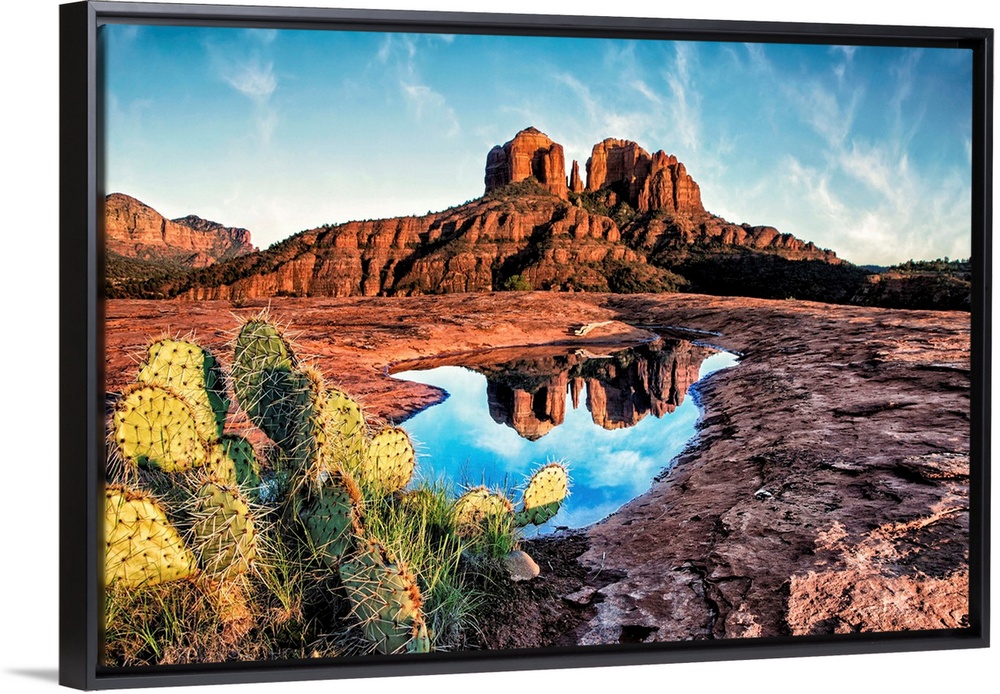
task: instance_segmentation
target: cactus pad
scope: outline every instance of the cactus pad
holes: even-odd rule
[[[416,580],[404,564],[394,562],[383,547],[375,541],[370,541],[340,566],[340,575],[351,603],[354,616],[360,621],[366,638],[380,653],[415,652],[428,652],[430,645],[421,608],[422,598]]]
[[[339,564],[341,559],[353,545],[354,538],[361,535],[360,510],[362,502],[362,497],[356,485],[350,477],[338,471],[331,471],[322,485],[303,505],[300,515],[308,536],[315,548],[318,555],[327,566],[334,568]]]
[[[236,340],[232,373],[233,385],[238,401],[253,423],[279,445],[290,445],[291,421],[300,409],[304,386],[300,375],[294,374],[296,362],[290,347],[276,327],[266,321],[255,319],[244,323]]]
[[[326,391],[324,414],[328,436],[327,446],[329,453],[344,464],[347,469],[355,471],[363,460],[366,452],[367,432],[365,421],[360,405],[341,390],[331,387]]]
[[[139,384],[126,387],[113,412],[112,435],[119,451],[124,459],[136,465],[154,467],[169,472],[185,471],[203,465],[207,458],[206,448],[199,435],[196,421],[191,409],[183,398],[164,388]]]
[[[569,477],[565,466],[559,463],[549,463],[541,468],[532,475],[524,492],[522,505],[515,517],[515,524],[520,527],[530,524],[541,525],[555,516],[569,492]]]
[[[169,339],[164,339],[151,344],[148,349],[146,360],[142,365],[138,377],[139,382],[168,389],[186,400],[191,407],[197,423],[199,434],[206,442],[216,441],[222,434],[229,403],[225,393],[225,384],[217,360],[206,350],[194,343]]]
[[[157,584],[184,578],[196,572],[195,558],[156,500],[151,496],[117,486],[110,486],[106,489],[105,526],[104,531],[106,544],[105,573],[107,583],[117,582],[128,587]]]
[[[261,486],[260,465],[257,456],[251,443],[243,437],[232,435],[223,436],[222,445],[226,454],[233,463],[235,470],[235,481],[242,488],[256,489]]]
[[[200,552],[202,566],[209,575],[222,578],[230,578],[247,572],[256,556],[256,530],[249,504],[236,488],[222,485],[213,480],[203,484],[197,493],[196,503],[193,513],[195,520],[192,530],[195,548]]]
[[[227,486],[233,486],[237,485],[237,474],[235,464],[233,460],[227,453],[225,447],[220,443],[209,445],[207,452],[207,458],[204,470],[208,477],[222,485]]]
[[[387,494],[402,490],[411,481],[415,467],[415,453],[408,434],[402,429],[397,427],[385,427],[375,434],[368,446],[368,450],[359,469],[359,475],[363,485]]]
[[[456,500],[453,510],[456,525],[461,535],[465,536],[476,535],[491,518],[510,516],[514,513],[513,504],[502,494],[492,491],[485,487],[481,486],[469,490]]]

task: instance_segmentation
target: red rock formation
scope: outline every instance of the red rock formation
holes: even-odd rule
[[[522,437],[533,441],[538,439],[565,421],[566,405],[566,394],[568,386],[568,371],[555,376],[533,392],[513,388],[494,381],[487,381],[487,392],[489,411],[492,418],[498,423],[512,427]]]
[[[633,141],[609,138],[594,146],[592,154],[587,163],[587,191],[609,189],[635,209],[642,213],[659,210],[690,216],[702,216],[706,214],[701,202],[699,188],[675,156],[665,154],[662,150],[651,155]]]
[[[570,191],[576,193],[580,193],[584,191],[585,187],[579,172],[579,165],[577,161],[573,159],[568,187]]]
[[[256,250],[250,241],[250,231],[228,227],[192,216],[172,221],[165,218],[157,211],[132,197],[117,192],[107,196],[105,206],[105,242],[107,251],[129,258],[168,261],[192,267],[203,267],[220,260],[236,257]]]
[[[691,385],[698,380],[701,363],[714,350],[684,341],[662,339],[603,357],[590,357],[578,354],[522,360],[476,369],[487,376],[487,393],[490,416],[497,422],[512,427],[524,438],[535,441],[565,421],[567,390],[575,410],[579,407],[581,390],[586,386],[586,406],[595,424],[610,430],[632,427],[651,413],[658,418],[673,412],[683,401]],[[509,384],[535,383],[529,388]],[[587,372],[597,374],[586,377],[578,375]]]
[[[698,380],[701,364],[714,350],[683,341],[658,341],[635,351],[634,358],[624,363],[613,362],[604,367],[601,377],[586,378],[587,394],[587,407],[595,424],[610,430],[632,427],[650,413],[659,418],[674,411],[683,401],[691,385]]]
[[[533,177],[547,190],[564,199],[567,197],[564,148],[533,127],[528,127],[520,132],[510,141],[501,146],[495,146],[487,156],[485,183],[485,193],[509,184]]]
[[[302,232],[259,257],[227,266],[223,271],[200,273],[173,290],[193,299],[247,299],[280,295],[339,296],[492,291],[516,273],[534,289],[610,291],[618,271],[640,278],[666,273],[674,252],[682,261],[690,245],[698,243],[701,250],[739,246],[792,259],[840,263],[835,254],[769,227],[732,224],[703,210],[698,186],[675,156],[659,151],[651,155],[632,141],[608,139],[595,146],[587,165],[587,192],[599,192],[600,203],[611,209],[622,200],[642,214],[619,226],[613,218],[590,210],[587,194],[568,202],[569,190],[583,187],[575,161],[567,184],[562,147],[534,128],[527,128],[503,145],[492,148],[487,158],[485,180],[487,193],[533,176],[547,191],[515,190],[490,196],[441,212],[423,216],[354,222]],[[653,269],[647,258],[656,258],[659,267]]]

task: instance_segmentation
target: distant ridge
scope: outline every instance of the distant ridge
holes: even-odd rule
[[[526,289],[625,293],[678,291],[912,308],[969,309],[970,283],[962,277],[878,274],[843,261],[833,252],[771,227],[732,223],[705,210],[699,187],[680,160],[660,150],[651,154],[633,141],[608,138],[594,145],[582,179],[580,163],[573,161],[567,177],[563,147],[532,126],[487,153],[483,197],[428,215],[350,222],[302,231],[262,251],[251,250],[248,232],[192,216],[170,221],[128,195],[109,195],[109,241],[109,297],[180,297],[195,300],[238,300],[287,296],[389,296]],[[129,251],[134,261],[117,255]]]
[[[704,210],[699,187],[678,159],[661,151],[651,154],[634,142],[609,138],[595,145],[586,166],[586,183],[576,161],[567,177],[562,146],[531,126],[487,153],[484,196],[460,206],[428,215],[353,222],[303,231],[264,251],[248,254],[194,273],[165,287],[166,293],[194,299],[261,298],[275,296],[361,296],[486,291],[515,288],[598,291],[672,291],[693,286],[683,269],[708,255],[766,256],[785,261],[813,261],[827,267],[842,264],[835,254],[770,227],[733,224]]]
[[[191,268],[202,267],[258,250],[252,245],[250,232],[245,229],[224,226],[192,215],[170,221],[151,207],[130,196],[120,193],[112,193],[106,197],[105,245],[108,252],[124,258]]]

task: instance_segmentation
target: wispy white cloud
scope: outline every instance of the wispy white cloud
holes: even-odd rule
[[[403,98],[415,120],[424,122],[429,121],[438,121],[441,132],[450,137],[458,135],[462,130],[456,112],[449,104],[445,96],[439,91],[434,89],[423,77],[419,68],[419,51],[417,41],[413,36],[387,35],[380,44],[375,59],[380,65],[392,67],[393,73],[393,84]],[[454,36],[429,36],[426,40],[431,43],[442,43],[446,45],[454,42]]]
[[[657,105],[663,104],[661,97],[652,90],[647,83],[639,79],[635,79],[630,82],[629,85],[647,99]]]
[[[263,62],[255,57],[246,62],[233,64],[227,67],[221,77],[233,88],[256,103],[261,104],[266,103],[278,87],[278,81],[275,75],[272,62]]]
[[[695,87],[691,63],[695,56],[694,51],[690,44],[676,43],[673,69],[666,71],[664,76],[671,94],[669,110],[671,116],[670,125],[679,142],[692,152],[697,151],[700,146],[699,134],[701,129],[700,108],[701,98]]]
[[[941,255],[940,247],[950,248],[952,257],[967,254],[970,203],[962,174],[957,170],[943,180],[931,179],[914,169],[910,155],[905,150],[894,154],[892,146],[854,144],[821,167],[807,167],[791,156],[785,162],[783,179],[775,187],[790,208],[801,207],[797,213],[800,219],[812,218],[815,228],[788,230],[832,248],[852,262],[892,264],[906,258],[929,258]]]
[[[250,135],[263,147],[269,144],[279,122],[278,112],[272,100],[281,86],[271,55],[272,50],[270,46],[274,39],[267,37],[273,32],[266,32],[263,37],[241,41],[237,46],[206,40],[203,46],[209,58],[209,63],[214,77],[251,102],[254,130]]]
[[[273,63],[256,57],[252,57],[243,62],[232,62],[223,69],[222,77],[226,83],[253,103],[256,137],[261,145],[269,144],[278,125],[278,114],[271,100],[278,87],[278,79],[274,72]]]

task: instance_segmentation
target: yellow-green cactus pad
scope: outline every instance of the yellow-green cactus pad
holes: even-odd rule
[[[236,488],[209,481],[202,485],[197,494],[194,512],[195,521],[192,528],[193,544],[200,554],[202,567],[208,575],[220,578],[231,578],[248,572],[257,554],[255,525],[249,504]]]
[[[555,516],[569,492],[569,477],[565,466],[559,463],[549,463],[538,470],[530,479],[523,495],[522,505],[515,518],[516,525],[523,526],[528,524],[541,525]]]
[[[163,387],[135,384],[124,389],[113,414],[112,435],[117,448],[124,459],[135,465],[153,467],[169,472],[185,471],[204,465],[207,459],[206,447],[200,436],[194,415],[186,400]]]
[[[340,460],[347,470],[356,471],[363,460],[366,452],[367,432],[365,421],[360,405],[341,390],[331,387],[327,389],[324,407],[324,418],[328,435],[327,445],[329,454],[333,459]]]
[[[138,382],[164,387],[185,399],[191,407],[197,423],[199,434],[205,442],[212,442],[221,437],[229,405],[225,392],[225,383],[217,361],[211,353],[194,343],[180,340],[164,339],[150,345],[138,376]]]
[[[504,495],[490,490],[483,486],[470,489],[456,500],[453,510],[455,523],[461,535],[468,536],[478,534],[491,519],[512,516],[514,510],[513,505]]]
[[[355,538],[362,534],[361,515],[362,496],[353,479],[337,470],[328,473],[325,480],[317,492],[310,489],[310,497],[302,505],[300,516],[310,540],[319,558],[331,568],[338,566],[342,558],[352,548]]]
[[[226,451],[221,442],[210,445],[207,450],[207,459],[203,470],[209,478],[225,486],[236,486],[238,483],[235,463]]]
[[[153,585],[188,577],[196,571],[196,559],[155,499],[149,495],[117,486],[111,486],[106,489],[105,528],[105,574],[107,584],[114,582],[130,587]]]
[[[415,467],[415,453],[408,434],[402,429],[397,427],[386,427],[377,432],[369,444],[367,453],[359,470],[359,474],[363,485],[384,494],[392,493],[403,489],[411,481]]]
[[[366,638],[381,653],[424,652],[431,649],[421,608],[422,598],[416,579],[404,564],[394,561],[377,541],[369,541],[348,560],[341,563],[339,572],[352,607],[352,613],[360,622]]]
[[[326,407],[326,385],[322,375],[317,369],[305,365],[294,372],[299,380],[300,395],[296,398],[294,411],[290,411],[289,437],[283,448],[288,452],[298,468],[302,469],[313,467],[320,471],[339,467],[329,456],[327,444],[330,435]]]

